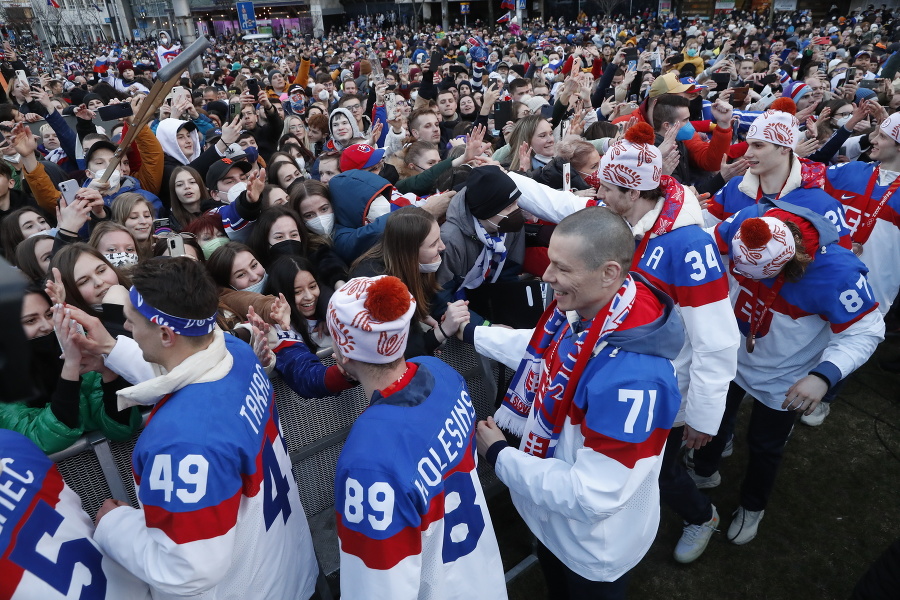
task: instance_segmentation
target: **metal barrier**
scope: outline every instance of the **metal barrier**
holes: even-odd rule
[[[321,573],[328,582],[327,587],[320,576],[319,593],[323,600],[331,599],[330,587],[335,585],[339,568],[339,553],[334,510],[334,479],[337,461],[346,438],[355,420],[369,404],[360,386],[343,392],[339,397],[308,399],[299,396],[277,375],[272,380],[278,410],[301,499],[308,518]],[[80,495],[85,511],[93,517],[105,498],[114,498],[138,506],[131,465],[131,455],[138,436],[127,442],[111,442],[96,432],[85,436],[68,449],[51,455],[68,485]],[[497,372],[506,368],[477,354],[470,345],[451,338],[438,356],[460,372],[466,380],[479,420],[493,414],[497,392]],[[487,498],[502,490],[503,486],[487,463],[481,460],[478,471]],[[508,573],[507,581],[531,562],[527,559]],[[335,363],[329,355],[321,359],[327,366]]]

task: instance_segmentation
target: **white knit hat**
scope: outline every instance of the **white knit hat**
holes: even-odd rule
[[[800,137],[799,122],[793,114],[779,110],[769,109],[755,119],[751,125],[746,136],[746,140],[758,140],[793,149],[796,145]]]
[[[658,148],[652,144],[656,135],[647,123],[638,123],[627,131],[624,139],[611,146],[601,159],[599,177],[603,181],[613,185],[643,191],[659,188],[662,172],[662,158]]]
[[[883,133],[898,143],[900,143],[900,113],[894,113],[889,116],[890,117],[881,123],[880,128]]]
[[[731,242],[733,267],[735,272],[746,277],[757,280],[766,279],[778,275],[790,259],[794,257],[796,249],[793,235],[784,222],[774,217],[760,217],[745,220]]]
[[[402,357],[407,345],[410,322],[416,308],[415,300],[401,280],[392,276],[380,276],[371,278],[364,277],[351,279],[334,293],[329,303],[326,319],[328,328],[336,347],[342,355],[364,363],[377,364],[386,364]]]

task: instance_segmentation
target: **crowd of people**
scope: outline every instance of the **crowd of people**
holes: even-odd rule
[[[707,491],[720,485],[719,465],[741,443],[748,454],[737,510],[723,528],[732,544],[749,544],[760,529],[793,426],[821,426],[846,380],[897,324],[890,311],[900,283],[900,150],[900,21],[884,6],[842,15],[728,13],[704,20],[650,14],[486,25],[445,32],[432,25],[414,31],[390,16],[375,27],[335,29],[319,39],[291,32],[266,42],[220,37],[201,56],[202,71],[185,72],[144,121],[158,70],[182,49],[167,33],[152,41],[52,50],[5,44],[0,101],[0,245],[4,257],[28,279],[20,320],[32,355],[33,397],[0,404],[0,525],[0,597],[57,598],[80,586],[100,598],[250,597],[310,598],[318,569],[268,378],[274,372],[304,398],[329,398],[360,385],[370,402],[343,447],[334,484],[343,596],[347,598],[506,598],[498,546],[476,468],[480,457],[493,467],[538,543],[538,554],[551,598],[625,598],[629,573],[655,541],[662,503],[685,521],[673,558],[685,564],[699,559],[722,520]],[[92,523],[45,454],[63,450],[89,430],[123,441],[141,432],[131,458],[140,508],[107,499]],[[464,380],[440,356],[454,336],[515,372],[495,415],[479,423]],[[899,571],[887,561],[874,566],[856,593],[887,582]],[[753,403],[746,440],[734,436],[738,408]],[[92,572],[88,583],[72,576],[77,562]],[[534,308],[543,285],[549,306]]]

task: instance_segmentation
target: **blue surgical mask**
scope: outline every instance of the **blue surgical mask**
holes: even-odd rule
[[[260,281],[246,288],[241,289],[238,291],[250,292],[262,294],[264,290],[268,280],[268,275],[269,274],[265,273]]]
[[[687,55],[690,57],[696,57],[698,54],[698,50],[696,49],[688,49],[687,51]]]
[[[693,137],[696,132],[694,128],[690,122],[687,122],[680,128],[676,136],[676,141],[685,141],[689,140]]]

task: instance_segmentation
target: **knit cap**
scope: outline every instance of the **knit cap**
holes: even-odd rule
[[[758,140],[793,149],[800,138],[799,123],[795,116],[796,112],[796,106],[792,100],[782,97],[774,101],[770,108],[755,119],[751,125],[746,136],[746,140]]]
[[[794,237],[784,222],[774,217],[765,216],[745,220],[731,242],[733,267],[736,273],[755,280],[767,279],[778,275],[786,264],[794,257],[796,251]]]
[[[601,159],[599,179],[615,186],[644,191],[659,188],[662,172],[662,158],[658,148],[654,145],[655,135],[651,126],[646,123],[638,123],[628,129],[624,139],[611,146]]]
[[[467,191],[465,197],[466,204],[473,216],[479,219],[489,219],[497,215],[505,208],[512,204],[520,196],[521,192],[511,178],[496,165],[487,165],[473,170],[467,181]]]
[[[894,113],[881,123],[880,128],[883,133],[898,143],[900,143],[900,113]]]
[[[795,81],[785,87],[782,97],[789,98],[796,102],[807,93],[811,91],[808,85],[803,82]]]
[[[334,293],[329,302],[326,319],[329,332],[341,355],[363,363],[376,364],[387,364],[403,356],[407,345],[410,322],[416,308],[415,300],[401,280],[392,276],[380,276],[371,278],[363,277],[351,279]]]

